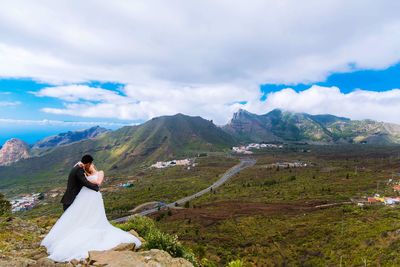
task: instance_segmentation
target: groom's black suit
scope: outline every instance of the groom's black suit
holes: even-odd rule
[[[93,190],[98,191],[99,191],[99,186],[88,181],[86,178],[83,168],[76,165],[70,172],[68,179],[67,189],[62,198],[61,201],[63,204],[64,211],[72,204],[75,198],[78,194],[84,185],[85,186]]]

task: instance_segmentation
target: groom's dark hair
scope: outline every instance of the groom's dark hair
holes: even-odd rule
[[[85,164],[91,163],[93,162],[93,158],[92,156],[87,154],[88,155],[84,155],[81,160],[82,163]]]

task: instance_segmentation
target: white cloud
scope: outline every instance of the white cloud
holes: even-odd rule
[[[371,119],[382,121],[400,123],[400,89],[378,92],[359,90],[348,93],[343,93],[336,87],[329,87],[313,86],[303,91],[297,92],[290,88],[268,94],[265,101],[260,100],[261,95],[253,88],[246,89],[229,85],[186,87],[175,88],[172,84],[155,84],[151,86],[142,85],[129,85],[121,90],[124,94],[118,94],[113,91],[97,88],[66,86],[54,87],[53,90],[43,89],[36,95],[54,97],[65,100],[64,108],[44,108],[43,112],[62,115],[69,115],[96,118],[111,118],[129,120],[147,120],[153,117],[164,115],[172,115],[180,112],[188,115],[201,116],[207,119],[212,119],[218,124],[225,124],[239,107],[258,114],[263,114],[277,108],[297,112],[306,112],[312,114],[330,114],[348,117],[354,119]],[[92,92],[83,97],[81,92],[85,91]],[[81,91],[75,88],[87,88]]]
[[[90,80],[117,81],[125,83],[163,81],[171,83],[202,84],[250,83],[254,85],[261,83],[291,83],[323,80],[330,72],[347,71],[354,67],[380,69],[400,61],[400,18],[397,12],[400,8],[399,1],[354,0],[300,1],[292,0],[272,1],[264,0],[244,1],[212,0],[196,1],[162,0],[140,1],[57,1],[46,0],[38,2],[26,1],[4,1],[0,13],[0,77],[28,77],[58,83],[71,83]]]
[[[0,101],[0,107],[7,107],[16,106],[21,104],[21,102],[17,101]]]
[[[396,90],[390,91],[394,98],[389,100],[388,93],[358,91],[348,94],[341,94],[337,89],[313,88],[300,93],[288,90],[270,94],[266,102],[259,101],[260,95],[258,85],[262,83],[281,83],[285,84],[308,83],[324,80],[330,73],[351,71],[358,69],[383,69],[400,61],[400,28],[400,1],[346,0],[307,1],[285,0],[278,1],[266,0],[240,1],[218,0],[188,1],[170,0],[128,1],[120,0],[58,1],[44,0],[39,1],[3,1],[0,11],[0,77],[29,77],[59,85],[36,92],[36,96],[57,98],[66,102],[62,108],[44,107],[43,112],[95,118],[114,118],[134,120],[181,112],[191,115],[200,115],[221,124],[225,123],[237,108],[242,107],[254,112],[263,113],[275,107],[315,113],[331,113],[357,118],[368,118],[399,122],[394,103],[399,103]],[[82,85],[70,85],[90,80],[114,81],[126,84],[121,93]],[[244,105],[238,101],[248,101]]]
[[[67,126],[95,126],[99,125],[106,126],[118,126],[135,125],[133,124],[127,124],[115,122],[93,121],[71,121],[49,120],[46,119],[42,120],[26,120],[14,119],[0,118],[0,124],[5,124],[32,125],[53,126],[69,125]]]
[[[44,88],[39,91],[30,92],[39,97],[50,97],[57,98],[63,100],[72,102],[81,100],[94,101],[125,102],[127,99],[120,95],[116,92],[100,88],[95,88],[84,85],[70,85],[66,86],[61,86]]]
[[[212,85],[182,86],[176,87],[172,84],[159,82],[150,85],[142,84],[131,84],[122,89],[123,95],[110,90],[79,85],[61,86],[42,89],[34,94],[41,97],[51,97],[60,99],[65,101],[63,108],[43,108],[42,111],[49,113],[61,115],[68,115],[97,118],[114,118],[128,120],[146,120],[156,116],[167,115],[172,115],[178,113],[182,113],[190,115],[200,115],[208,119],[213,119],[218,123],[222,124],[226,122],[234,111],[244,106],[236,102],[243,101],[257,101],[262,96],[255,88],[245,89],[232,85],[221,84],[217,85]]]
[[[269,93],[263,107],[265,111],[269,111],[275,108],[279,108],[296,112],[304,112],[312,114],[333,114],[338,116],[342,116],[354,119],[370,119],[388,122],[400,123],[400,89],[394,89],[382,92],[377,92],[362,90],[358,90],[348,93],[343,93],[336,87],[322,87],[314,85],[310,88],[301,92],[297,92],[290,88],[284,89],[277,92]]]

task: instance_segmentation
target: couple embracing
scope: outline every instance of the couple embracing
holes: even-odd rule
[[[50,259],[59,262],[69,261],[73,259],[81,260],[88,257],[88,252],[95,250],[99,251],[111,249],[122,243],[135,243],[136,247],[140,247],[141,243],[135,236],[111,225],[106,217],[102,195],[99,191],[99,187],[102,183],[104,178],[104,171],[97,171],[93,163],[93,158],[89,155],[85,155],[72,169],[68,178],[67,190],[62,198],[64,212],[56,223],[41,243],[47,249]]]

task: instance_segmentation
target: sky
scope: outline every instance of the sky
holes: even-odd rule
[[[276,108],[314,114],[331,114],[357,119],[370,119],[400,124],[400,28],[400,1],[342,0],[275,1],[263,0],[246,1],[216,0],[188,1],[181,0],[113,1],[100,0],[92,1],[63,0],[57,1],[11,1],[5,0],[0,11],[0,144],[9,138],[18,137],[31,144],[46,136],[69,130],[82,129],[97,125],[112,129],[143,122],[153,117],[181,113],[212,119],[218,126],[227,123],[234,112],[241,108],[257,114],[264,114]]]

